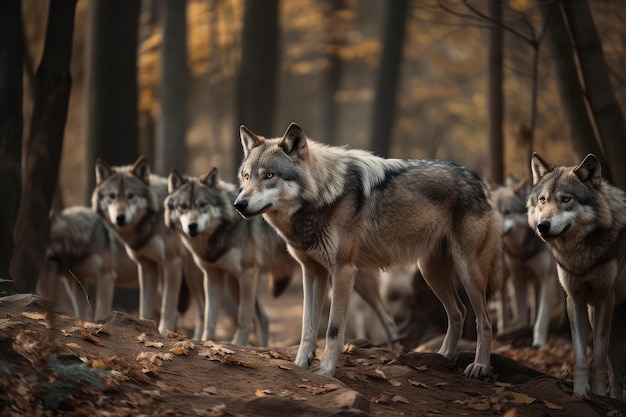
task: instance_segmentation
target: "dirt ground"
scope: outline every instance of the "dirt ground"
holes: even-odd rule
[[[362,342],[347,345],[334,378],[324,377],[293,365],[300,333],[301,291],[295,286],[276,300],[264,293],[262,300],[271,318],[269,348],[242,348],[223,343],[191,341],[179,334],[160,337],[154,322],[139,320],[129,314],[113,312],[104,324],[91,323],[48,311],[44,302],[35,296],[21,295],[0,298],[0,415],[5,416],[273,416],[508,416],[617,416],[626,412],[626,404],[603,398],[584,399],[571,395],[571,347],[566,339],[552,338],[544,348],[517,347],[510,343],[495,342],[492,357],[493,373],[484,381],[471,380],[461,374],[474,355],[466,351],[451,362],[432,352],[394,352]],[[217,335],[227,339],[231,330],[226,320]]]

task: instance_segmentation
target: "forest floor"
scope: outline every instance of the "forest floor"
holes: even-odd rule
[[[265,302],[271,320],[270,348],[238,347],[224,343],[192,341],[179,334],[159,335],[154,322],[141,320],[125,313],[113,312],[104,324],[84,322],[66,315],[49,312],[41,298],[30,295],[18,295],[0,298],[0,416],[45,416],[60,415],[83,416],[373,416],[550,416],[585,417],[626,415],[626,403],[603,398],[584,399],[571,394],[571,347],[567,339],[554,337],[542,348],[519,347],[512,343],[494,342],[492,358],[493,371],[484,382],[463,377],[462,370],[474,357],[467,351],[451,361],[431,352],[395,352],[361,343],[347,344],[334,378],[321,376],[293,364],[300,332],[301,294],[290,290],[278,299]]]

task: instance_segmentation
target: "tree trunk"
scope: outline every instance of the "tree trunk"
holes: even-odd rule
[[[187,117],[186,111],[187,93],[188,68],[187,59],[186,0],[164,0],[163,27],[163,38],[161,52],[160,106],[161,114],[159,121],[155,151],[156,151],[154,164],[155,172],[161,175],[167,175],[172,168],[176,168],[180,172],[186,172],[186,147]]]
[[[329,51],[327,55],[328,65],[328,69],[326,75],[326,85],[323,92],[324,113],[325,133],[323,138],[325,142],[332,145],[336,145],[337,107],[337,103],[335,97],[339,89],[343,64],[339,52],[344,42],[343,33],[337,33],[336,25],[335,23],[337,19],[336,15],[345,7],[345,0],[329,0],[329,9],[327,18],[329,23],[328,31],[329,35],[328,43]]]
[[[88,35],[86,59],[86,101],[87,105],[86,118],[86,158],[85,162],[86,176],[86,201],[88,205],[95,185],[95,160],[99,156],[111,164],[130,164],[138,157],[139,151],[137,56],[137,50],[140,7],[140,0],[90,0],[88,4]]]
[[[575,61],[573,46],[563,13],[560,1],[552,2],[547,2],[540,0],[535,1],[545,24],[547,19],[546,41],[551,53],[554,76],[561,105],[564,122],[565,134],[569,137],[576,159],[581,160],[589,153],[593,153],[600,159],[603,169],[603,175],[610,180],[611,178],[609,167],[600,147],[588,112],[583,89],[580,83],[578,68]]]
[[[488,72],[487,76],[488,122],[488,135],[490,170],[490,180],[498,184],[504,184],[503,145],[504,97],[503,90],[503,30],[501,26],[494,23],[488,31]],[[488,4],[490,16],[496,21],[502,22],[502,0],[490,0]]]
[[[567,0],[563,4],[578,57],[578,60],[584,81],[586,95],[592,112],[603,148],[611,170],[613,184],[623,189],[626,188],[626,136],[626,126],[623,113],[611,84],[609,70],[604,54],[600,37],[594,22],[588,2],[584,0],[571,1]]]
[[[391,135],[395,110],[400,67],[405,36],[408,2],[404,0],[389,0],[384,32],[383,49],[381,55],[376,84],[376,93],[373,111],[373,125],[371,135],[371,148],[378,156],[388,157],[391,140]]]
[[[245,6],[242,39],[242,54],[238,92],[236,131],[238,136],[238,124],[245,124],[253,131],[265,136],[275,136],[274,127],[278,62],[278,51],[279,29],[278,22],[279,0],[245,0]],[[234,148],[234,161],[235,175],[243,157],[243,152],[238,143]]]
[[[16,226],[16,244],[11,269],[17,290],[21,292],[34,292],[39,274],[42,267],[49,233],[49,212],[52,204],[57,182],[72,81],[70,71],[76,0],[51,0],[50,2],[44,50],[41,62],[36,74],[35,101],[29,137],[24,149],[26,153],[24,171],[24,182],[19,215]]]
[[[4,201],[0,206],[0,279],[9,278],[9,266],[14,247],[14,227],[18,214],[21,191],[21,171],[23,120],[22,108],[23,102],[23,43],[21,42],[22,36],[21,0],[1,0],[0,5],[0,156],[0,187],[3,191]]]

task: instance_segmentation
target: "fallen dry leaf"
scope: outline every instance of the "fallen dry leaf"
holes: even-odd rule
[[[76,350],[81,350],[81,346],[75,343],[71,342],[69,343],[68,343],[65,345],[71,349]]]
[[[536,399],[536,398],[528,396],[528,395],[511,391],[507,391],[504,397],[510,402],[515,404],[528,405],[533,403]]]
[[[371,401],[377,404],[386,404],[390,402],[391,401],[391,397],[388,394],[382,393]]]
[[[44,314],[40,313],[24,312],[22,312],[22,315],[30,319],[37,320],[45,320],[45,318]]]
[[[88,341],[98,346],[103,347],[104,347],[104,345],[100,340],[90,333],[84,330],[81,331],[81,336],[83,339]]]
[[[187,356],[188,354],[188,350],[183,348],[177,347],[175,347],[169,350],[176,355],[183,355]]]
[[[391,399],[392,402],[408,404],[410,403],[406,397],[399,395],[394,395]]]
[[[353,354],[357,351],[357,347],[354,344],[348,343],[343,346],[343,353],[349,354]]]
[[[269,395],[273,395],[273,393],[271,390],[265,389],[256,389],[255,394],[256,397],[263,397]]]
[[[557,405],[550,402],[546,400],[541,400],[543,401],[545,406],[550,409],[553,410],[563,410],[563,407]]]
[[[324,384],[320,386],[312,385],[300,384],[296,386],[299,388],[304,388],[308,392],[314,395],[318,395],[334,391],[342,387],[336,384]]]
[[[382,380],[387,381],[387,379],[388,379],[384,373],[380,368],[377,368],[372,372],[367,373],[367,377],[378,380]]]

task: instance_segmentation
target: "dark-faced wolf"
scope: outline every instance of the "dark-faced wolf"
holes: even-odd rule
[[[96,186],[92,195],[92,210],[101,216],[124,244],[129,255],[138,267],[140,297],[139,318],[151,318],[158,292],[157,287],[162,284],[162,298],[160,308],[159,332],[164,335],[169,330],[175,330],[177,315],[177,305],[180,290],[185,249],[176,232],[165,227],[163,220],[164,210],[163,202],[167,194],[167,179],[150,174],[150,167],[145,158],[141,157],[131,166],[111,166],[101,159],[96,160]]]
[[[299,126],[292,123],[282,137],[268,139],[257,135],[242,125],[240,133],[244,156],[238,175],[242,189],[233,205],[245,219],[262,215],[286,241],[290,252],[302,265],[304,293],[302,334],[295,364],[307,368],[311,367],[317,344],[317,328],[329,278],[333,289],[324,354],[317,372],[328,375],[334,374],[343,344],[348,304],[357,269],[408,267],[416,263],[448,313],[449,326],[439,353],[449,358],[453,356],[461,334],[465,309],[454,286],[458,275],[466,291],[477,317],[478,339],[475,359],[465,370],[466,375],[476,378],[485,378],[490,368],[491,321],[487,311],[486,296],[488,288],[497,288],[501,270],[501,217],[489,198],[488,189],[475,173],[454,163],[441,161],[383,159],[365,151],[323,145],[307,138]]]
[[[625,334],[623,322],[614,320],[614,316],[626,298],[626,196],[623,191],[611,185],[602,178],[600,161],[592,153],[575,166],[555,166],[547,162],[537,154],[533,154],[531,164],[533,175],[533,188],[528,199],[528,222],[540,238],[545,241],[556,261],[559,280],[567,295],[567,310],[570,323],[574,356],[574,393],[588,397],[592,394],[605,396],[609,371],[611,378],[611,397],[621,399],[623,387],[623,373],[619,365],[618,354],[623,343]],[[590,367],[587,363],[587,330],[590,318],[593,331],[593,350]]]

